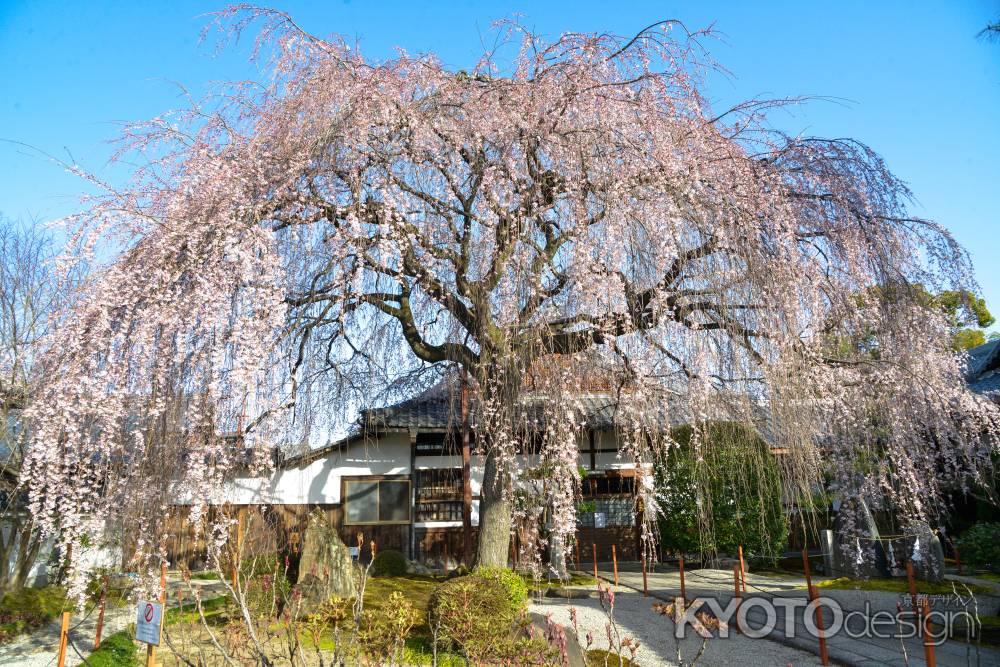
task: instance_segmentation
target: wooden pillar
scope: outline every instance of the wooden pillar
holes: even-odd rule
[[[615,586],[619,586],[618,566],[617,562],[616,545],[612,543],[612,556],[613,564],[614,582]]]
[[[471,567],[472,559],[471,513],[472,507],[471,472],[471,451],[469,413],[468,376],[463,368],[462,374],[461,399],[462,438],[462,484],[463,496],[462,511],[463,533],[463,559],[466,567]]]
[[[416,499],[418,476],[416,465],[416,443],[417,435],[416,431],[411,430],[409,433],[410,455],[410,517],[408,540],[408,548],[410,560],[417,560],[416,531],[415,527],[416,517]],[[360,549],[359,551],[359,561],[360,559]]]

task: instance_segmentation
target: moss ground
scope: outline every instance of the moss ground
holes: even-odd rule
[[[901,593],[909,593],[908,583],[906,579],[857,579],[845,577],[818,582],[817,587],[830,589],[874,591]],[[938,595],[953,593],[952,583],[948,581],[939,582],[917,581],[916,586],[917,592],[921,594]],[[968,585],[969,589],[976,594],[989,594],[995,592],[982,586]],[[959,592],[965,592],[962,584],[956,584]]]
[[[99,649],[87,656],[87,664],[91,667],[136,667],[139,663],[139,647],[135,644],[129,631],[121,631],[104,639]]]

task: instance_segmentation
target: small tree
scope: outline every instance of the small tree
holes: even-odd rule
[[[660,507],[659,529],[661,542],[665,547],[684,553],[700,552],[711,561],[719,551],[735,554],[741,545],[747,554],[773,561],[780,555],[787,541],[788,523],[783,503],[781,474],[775,456],[759,434],[742,424],[715,422],[698,427],[684,426],[674,430],[673,436],[677,443],[655,466],[655,488]],[[710,514],[711,520],[706,522],[703,517]]]
[[[29,512],[27,493],[20,482],[27,440],[22,418],[22,412],[37,380],[38,342],[53,324],[56,311],[72,292],[76,280],[62,283],[57,280],[53,261],[56,251],[50,238],[36,226],[23,225],[0,216],[0,595],[23,587],[39,553],[42,541],[40,531]]]

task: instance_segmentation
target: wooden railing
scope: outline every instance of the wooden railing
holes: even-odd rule
[[[462,521],[462,500],[457,500],[418,501],[416,508],[416,521],[420,522],[443,521]]]

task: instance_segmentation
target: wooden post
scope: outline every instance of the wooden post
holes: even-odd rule
[[[447,533],[445,533],[445,537],[443,545],[444,554],[443,559],[443,569],[447,574],[449,565],[449,551],[448,544]]]
[[[927,667],[936,667],[936,661],[935,648],[932,640],[930,636],[930,625],[929,618],[930,610],[928,602],[926,598],[923,602],[923,638],[925,657],[925,662]]]
[[[64,667],[68,644],[68,636],[71,612],[65,611],[62,615],[62,620],[60,634],[60,638],[57,662],[57,667]]]
[[[741,593],[740,570],[739,566],[734,566],[733,570],[734,582],[734,597],[736,601],[735,614],[735,627],[736,631],[742,633],[738,616],[741,603]]]
[[[100,646],[105,614],[106,600],[109,579],[106,574],[103,579],[103,587],[99,603],[99,611],[95,631],[95,637],[93,647],[94,651],[98,650]]]
[[[908,560],[906,564],[906,568],[908,583],[908,587],[911,598],[911,603],[915,619],[919,619],[920,615],[920,609],[917,602],[917,594],[912,563]]]
[[[646,554],[643,550],[641,560],[642,566],[643,588],[643,593],[644,597],[648,597],[647,565]]]
[[[597,548],[596,543],[592,543],[593,567],[593,571],[595,579],[599,581],[598,573],[597,556]]]
[[[243,532],[244,526],[245,508],[241,507],[237,509],[237,532],[236,543],[232,573],[232,586],[235,592],[238,585],[238,567],[242,559],[243,545]]]
[[[580,562],[579,543],[578,535],[575,544],[575,556],[576,568],[578,572],[580,569]]]
[[[743,592],[746,592],[746,570],[744,557],[743,553],[743,549],[742,545],[738,545],[738,550],[740,565],[741,578],[742,588]]]
[[[612,552],[613,564],[614,580],[615,586],[619,585],[618,567],[617,563],[616,546],[615,544],[612,544]]]
[[[957,569],[957,573],[962,576],[962,563],[961,559],[960,552],[957,546],[954,547],[955,558]]]
[[[817,630],[820,652],[821,664],[825,666],[829,664],[828,652],[825,635],[824,619],[820,608],[818,604],[815,610],[815,623]],[[818,590],[809,583],[808,596],[811,602],[818,598]]]
[[[679,562],[680,584],[680,590],[682,599],[684,599],[686,605],[686,596],[685,573],[685,568],[684,557],[680,555]]]
[[[819,637],[820,652],[821,664],[828,665],[829,661],[824,629],[824,624],[821,611],[817,605],[815,612],[815,622]],[[805,575],[807,586],[807,597],[810,602],[814,600],[818,597],[818,590],[811,584],[811,571],[807,549],[802,549],[802,555]]]

